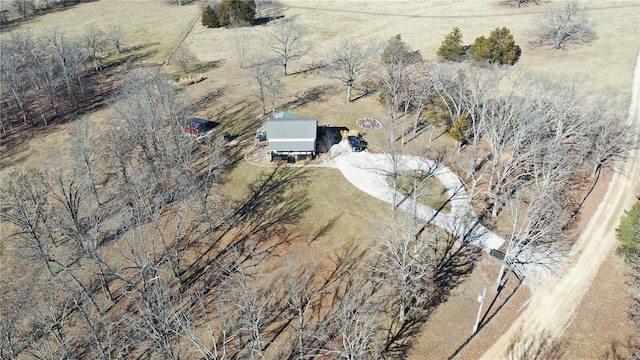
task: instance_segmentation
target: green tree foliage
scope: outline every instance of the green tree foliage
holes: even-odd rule
[[[254,0],[222,0],[218,12],[218,20],[221,26],[225,26],[234,24],[252,23],[256,14],[256,5]]]
[[[621,219],[619,227],[616,230],[616,234],[618,239],[621,243],[617,250],[618,254],[624,257],[626,261],[632,264],[640,257],[640,202],[637,202],[631,210],[627,211]],[[640,263],[635,265],[640,267]]]
[[[207,5],[203,11],[202,18],[202,25],[211,28],[216,28],[230,25],[241,26],[253,23],[256,13],[256,5],[254,0],[223,0],[216,6]]]
[[[496,28],[490,35],[488,40],[491,45],[492,54],[490,61],[492,63],[507,64],[512,65],[519,59],[521,52],[520,47],[516,44],[514,39],[508,28],[504,27],[500,28]]]
[[[491,50],[489,42],[485,36],[481,36],[476,38],[473,44],[469,48],[469,56],[477,62],[486,62],[491,56]]]
[[[512,65],[519,59],[521,52],[520,46],[516,45],[513,37],[508,28],[504,27],[500,28],[496,28],[487,39],[484,36],[478,37],[469,49],[469,54],[478,62],[482,62],[492,64],[507,64]]]
[[[460,61],[464,59],[466,51],[465,47],[462,42],[462,33],[459,27],[454,27],[452,31],[447,35],[441,44],[437,52],[437,56],[450,61]]]
[[[449,131],[448,134],[450,137],[459,142],[465,141],[467,134],[469,127],[469,122],[466,115],[461,115],[457,120],[453,122]]]
[[[218,15],[214,9],[211,6],[207,5],[203,11],[202,18],[202,25],[209,28],[216,28],[220,27],[220,24],[218,20]]]

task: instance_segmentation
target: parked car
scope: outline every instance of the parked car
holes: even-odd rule
[[[367,143],[360,137],[353,136],[349,136],[348,138],[349,144],[353,151],[356,152],[360,152],[365,150],[367,146]]]

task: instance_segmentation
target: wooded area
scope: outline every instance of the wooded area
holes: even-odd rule
[[[391,225],[360,244],[346,246],[323,259],[305,246],[299,222],[310,207],[306,185],[311,180],[306,169],[278,168],[267,170],[236,198],[224,192],[229,174],[242,159],[244,148],[227,147],[219,134],[197,142],[182,135],[182,125],[211,98],[189,99],[158,67],[134,66],[135,57],[105,64],[105,53],[127,52],[124,28],[114,25],[73,36],[53,28],[39,34],[14,30],[0,45],[0,70],[2,74],[2,132],[20,134],[23,129],[48,126],[54,121],[73,120],[70,163],[44,160],[40,167],[15,170],[0,187],[0,223],[3,228],[3,242],[17,258],[15,267],[0,288],[0,355],[4,358],[252,358],[319,358],[372,359],[405,357],[425,321],[474,268],[479,252],[465,218],[455,234],[394,208],[387,213],[371,215],[371,221],[388,221]],[[603,94],[575,81],[500,66],[517,60],[479,54],[504,38],[511,57],[516,45],[507,27],[498,27],[488,38],[470,47],[475,63],[457,63],[463,55],[455,29],[447,39],[456,46],[438,55],[454,62],[431,60],[397,36],[374,43],[344,36],[337,47],[300,72],[339,81],[346,89],[346,103],[374,94],[386,113],[384,151],[397,162],[390,176],[393,188],[414,184],[405,196],[420,192],[415,175],[399,171],[398,156],[417,143],[426,155],[435,153],[461,176],[481,221],[507,239],[505,262],[523,272],[539,267],[554,272],[572,243],[567,236],[585,199],[574,194],[590,194],[584,185],[596,182],[605,166],[614,168],[633,146],[634,130],[619,121],[627,111],[614,92]],[[309,53],[308,30],[293,18],[273,23],[260,47],[241,25],[228,30],[238,65],[249,77],[263,114],[281,109],[291,66]],[[106,105],[115,112],[104,129],[97,131],[84,114]],[[195,58],[182,44],[172,61],[186,73]],[[447,151],[429,149],[436,133],[456,141]],[[244,115],[242,139],[251,139],[256,114]],[[329,221],[310,237],[317,238],[333,225]]]

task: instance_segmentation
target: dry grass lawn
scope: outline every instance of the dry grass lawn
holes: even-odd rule
[[[455,2],[440,0],[410,1],[389,0],[385,1],[360,0],[322,1],[284,0],[284,16],[294,18],[307,28],[311,53],[290,65],[291,75],[285,79],[286,88],[279,105],[293,103],[308,90],[315,89],[318,96],[314,101],[284,108],[300,116],[317,116],[320,123],[356,129],[355,120],[365,117],[377,118],[385,124],[386,114],[373,95],[348,104],[344,100],[344,89],[339,82],[305,71],[325,58],[344,36],[379,44],[397,34],[427,59],[434,59],[436,50],[445,35],[455,26],[460,26],[466,44],[500,26],[508,26],[522,50],[522,58],[514,67],[514,71],[532,71],[570,78],[582,78],[587,87],[595,89],[610,88],[629,99],[634,63],[640,49],[640,0],[602,2],[593,0],[584,1],[599,38],[591,44],[560,51],[527,46],[528,34],[534,28],[536,17],[553,3],[518,8],[502,5],[498,0],[462,1]],[[70,33],[81,33],[90,26],[123,25],[128,35],[124,46],[142,46],[141,51],[149,52],[148,62],[161,62],[175,45],[197,9],[196,4],[180,7],[167,5],[159,0],[101,0],[81,4],[65,10],[34,18],[12,29],[37,32],[50,27],[59,27]],[[329,252],[347,242],[372,239],[377,233],[372,224],[385,220],[388,205],[362,194],[334,169],[313,169],[308,171],[310,182],[308,188],[311,207],[302,223],[309,233],[336,218],[335,226],[313,244],[320,251]],[[206,29],[197,23],[185,42],[201,62],[219,61],[218,65],[204,72],[207,80],[184,89],[188,96],[194,97],[222,88],[222,94],[202,114],[214,114],[247,102],[256,112],[246,119],[252,121],[258,111],[249,69],[239,69],[227,29]],[[447,358],[457,346],[453,344],[437,345],[436,335],[446,340],[451,332],[458,334],[451,341],[464,341],[475,316],[477,289],[492,286],[489,267],[480,269],[435,315],[411,356],[412,359]],[[14,168],[43,166],[49,158],[66,158],[72,124],[57,125],[48,132],[26,140],[8,153],[3,151],[3,162],[11,165],[0,170],[0,178]],[[263,170],[242,163],[230,174],[229,195],[239,196],[247,184]],[[253,40],[249,58],[260,59],[268,53],[264,45],[271,24],[246,29]],[[364,133],[373,151],[384,152],[385,145],[384,130],[373,130]],[[89,115],[99,132],[111,114],[109,108]],[[492,342],[487,340],[473,347],[474,354],[463,356],[472,359]],[[426,146],[426,138],[410,143],[414,152]],[[583,334],[594,329],[579,325],[568,330]],[[514,306],[504,315],[507,319],[518,311],[518,306]],[[2,276],[10,271],[3,261]]]

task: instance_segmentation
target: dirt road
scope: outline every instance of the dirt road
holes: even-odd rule
[[[570,265],[564,276],[558,279],[547,288],[541,289],[532,296],[528,306],[505,334],[484,355],[481,359],[524,359],[548,350],[550,340],[558,338],[568,326],[578,307],[603,261],[616,245],[615,230],[624,210],[629,209],[633,203],[640,184],[640,151],[636,148],[627,160],[622,171],[616,173],[613,177],[606,194],[572,251]],[[633,93],[627,121],[636,129],[640,129],[640,53],[637,60],[633,84]]]

